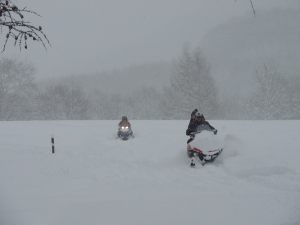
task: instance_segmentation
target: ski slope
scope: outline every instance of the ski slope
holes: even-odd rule
[[[186,155],[186,141],[185,130],[189,121],[131,121],[135,138],[128,141],[116,140],[117,121],[31,121],[29,122],[0,122],[0,225],[117,225],[189,225],[194,224],[217,225],[221,224],[240,225],[300,225],[300,121],[210,121],[218,130],[217,139],[224,144],[224,151],[216,161],[203,167],[198,163],[195,168],[189,168],[189,161]],[[56,153],[52,155],[50,139],[53,134],[55,138]]]

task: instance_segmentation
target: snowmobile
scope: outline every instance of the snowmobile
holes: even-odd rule
[[[133,137],[133,133],[131,129],[129,129],[131,128],[127,126],[123,126],[119,128],[118,133],[118,137],[123,140],[127,140],[132,137]]]
[[[201,133],[200,135],[196,136],[194,140],[187,145],[187,154],[188,156],[191,160],[190,166],[195,168],[195,158],[198,157],[202,166],[203,166],[207,163],[211,163],[212,162],[222,153],[223,149],[220,143],[218,143],[218,138],[217,138],[211,133],[207,131],[201,131],[203,132],[198,132],[197,134]]]

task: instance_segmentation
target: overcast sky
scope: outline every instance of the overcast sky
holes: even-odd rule
[[[0,56],[15,57],[33,63],[37,70],[37,74],[39,78],[84,73],[91,73],[143,63],[172,59],[180,54],[182,48],[186,43],[193,47],[201,45],[201,39],[209,30],[233,17],[252,14],[249,0],[80,0],[53,0],[49,1],[43,0],[16,0],[19,6],[25,6],[40,13],[43,18],[35,18],[35,23],[43,25],[45,31],[53,46],[46,51],[41,46],[30,42],[29,50],[20,52],[17,48],[14,49],[11,45],[7,46],[7,51]],[[253,0],[257,11],[267,8],[286,7],[291,0]]]

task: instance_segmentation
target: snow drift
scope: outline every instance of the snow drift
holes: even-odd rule
[[[217,141],[221,141],[224,146],[224,151],[216,161],[203,167],[190,168],[186,152],[186,141],[185,130],[189,121],[131,121],[135,138],[124,142],[115,138],[117,130],[117,121],[33,121],[29,122],[0,122],[0,225],[92,225],[96,224],[149,225],[168,225],[197,224],[214,225],[218,224],[245,225],[261,224],[266,225],[298,225],[300,221],[300,153],[299,149],[300,129],[300,121],[210,121],[212,125],[218,129]],[[56,153],[52,155],[50,137],[55,136]]]

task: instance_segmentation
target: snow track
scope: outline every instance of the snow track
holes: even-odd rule
[[[132,121],[135,139],[122,141],[115,138],[117,121],[53,121],[45,122],[34,121],[30,122],[0,122],[0,225],[95,225],[93,224],[152,225],[168,224],[172,225],[193,224],[213,225],[217,224],[246,225],[260,224],[265,225],[298,225],[300,221],[300,153],[299,149],[300,129],[300,121],[210,121],[212,125],[218,129],[218,139],[224,142],[224,151],[216,161],[203,167],[199,163],[194,169],[190,168],[186,153],[186,140],[185,131],[188,121]],[[50,136],[54,134],[56,145],[56,154],[51,154]]]

